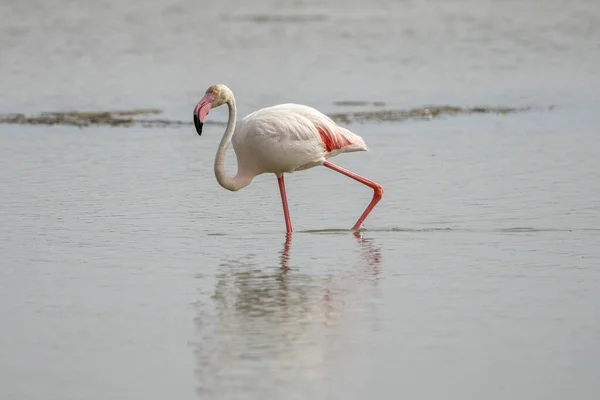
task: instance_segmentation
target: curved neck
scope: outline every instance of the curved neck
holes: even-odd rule
[[[227,102],[229,110],[229,116],[226,130],[222,138],[216,154],[214,165],[214,170],[217,181],[222,187],[231,191],[236,191],[246,186],[251,182],[253,177],[251,176],[240,175],[239,166],[237,175],[231,178],[226,172],[224,166],[226,151],[232,139],[236,124],[236,116],[237,112],[235,102],[235,98],[231,92],[230,98]]]

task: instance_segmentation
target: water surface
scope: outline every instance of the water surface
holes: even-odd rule
[[[331,398],[592,399],[598,391],[600,251],[600,162],[597,156],[597,117],[598,12],[591,2],[491,2],[458,0],[449,2],[296,2],[274,8],[275,3],[197,2],[31,2],[0,5],[0,109],[4,113],[60,110],[162,108],[168,117],[185,120],[207,85],[223,81],[236,92],[241,114],[272,104],[295,100],[335,113],[338,101],[382,101],[391,106],[411,108],[425,104],[534,106],[531,112],[509,115],[473,115],[430,121],[352,124],[348,127],[365,138],[372,152],[337,156],[334,161],[385,186],[385,195],[358,236],[348,231],[370,199],[370,189],[322,167],[286,177],[295,234],[287,239],[275,176],[262,175],[243,191],[230,193],[216,184],[212,163],[223,127],[207,125],[200,139],[191,128],[0,126],[0,319],[0,397],[8,399],[195,399]],[[226,111],[217,109],[210,117],[222,120]],[[232,153],[226,169],[236,171]]]

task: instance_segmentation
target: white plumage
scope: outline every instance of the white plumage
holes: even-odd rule
[[[282,104],[258,110],[246,116],[237,124],[232,141],[240,169],[249,171],[257,175],[263,173],[274,173],[278,175],[302,170],[320,165],[327,159],[341,153],[368,150],[362,138],[346,129],[336,125],[333,120],[315,109],[304,105],[292,104]],[[326,143],[337,143],[345,145],[334,146],[328,150]],[[322,132],[326,137],[325,142],[318,131]]]

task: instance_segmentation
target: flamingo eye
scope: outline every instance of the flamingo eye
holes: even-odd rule
[[[215,96],[216,97],[218,97],[219,93],[219,89],[215,86],[212,86],[207,89],[206,94],[211,94]]]

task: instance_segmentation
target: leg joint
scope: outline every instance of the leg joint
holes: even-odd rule
[[[383,186],[382,186],[379,184],[375,184],[374,188],[373,186],[374,192],[374,197],[379,198],[380,198],[383,196],[384,190]]]

